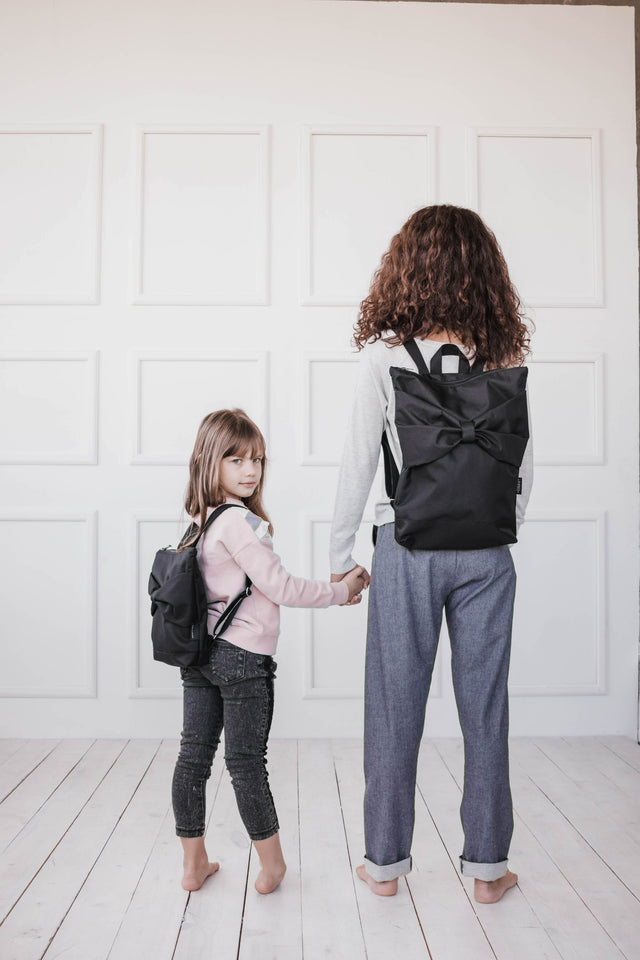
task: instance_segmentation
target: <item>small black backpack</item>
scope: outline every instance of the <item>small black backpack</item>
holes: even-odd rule
[[[472,367],[455,345],[445,344],[432,358],[429,370],[415,340],[404,343],[419,372],[397,367],[389,368],[396,400],[395,420],[404,464],[399,475],[385,434],[383,439],[386,485],[395,513],[395,540],[407,549],[478,549],[516,542],[516,498],[521,486],[519,472],[529,436],[526,390],[527,367],[485,370],[477,361]],[[459,373],[442,374],[442,356],[458,355]]]
[[[198,564],[196,547],[200,539],[218,516],[227,509],[239,505],[223,504],[212,512],[194,542],[184,549],[178,549],[197,531],[197,524],[192,523],[183,536],[177,548],[165,547],[156,552],[147,588],[151,599],[153,659],[178,667],[201,666],[208,661],[211,642],[226,629],[244,598],[251,594],[252,583],[247,575],[244,590],[228,604],[216,624],[212,636],[208,636],[207,623],[208,608],[204,582]]]

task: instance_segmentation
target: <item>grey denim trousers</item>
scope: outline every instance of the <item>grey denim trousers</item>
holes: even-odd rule
[[[393,523],[379,527],[370,588],[365,680],[365,861],[369,874],[377,881],[389,880],[410,871],[415,804],[416,770],[427,700],[444,610],[451,642],[453,682],[465,749],[464,787],[461,808],[464,844],[460,863],[462,874],[490,881],[505,875],[513,825],[508,759],[508,700],[507,685],[516,576],[508,546],[468,551],[409,551],[395,542]]]
[[[264,840],[278,832],[278,819],[269,784],[266,762],[267,742],[273,714],[276,663],[271,656],[255,654],[220,639],[213,642],[208,665],[182,669],[184,717],[180,751],[174,771],[172,787],[172,799],[178,837],[203,837],[205,830],[206,785],[223,727],[225,732],[225,762],[230,775],[241,817],[251,840]]]

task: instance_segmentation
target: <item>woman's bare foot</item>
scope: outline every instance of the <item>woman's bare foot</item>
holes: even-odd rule
[[[376,895],[387,897],[393,896],[397,893],[398,883],[398,878],[387,881],[375,881],[368,873],[364,865],[357,867],[356,872],[360,879],[364,881]]]
[[[280,885],[287,869],[282,852],[278,833],[262,841],[253,841],[260,860],[261,868],[254,885],[258,893],[265,895],[270,894]]]
[[[503,895],[507,890],[516,885],[518,879],[517,875],[508,870],[505,875],[493,881],[483,881],[476,878],[474,886],[474,897],[477,902],[482,903],[494,903],[501,899]]]
[[[181,838],[184,854],[182,886],[184,890],[193,891],[200,889],[206,879],[216,873],[219,869],[219,863],[209,861],[202,836],[197,838]]]

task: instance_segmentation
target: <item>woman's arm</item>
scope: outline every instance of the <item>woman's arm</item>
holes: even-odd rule
[[[355,566],[352,552],[356,536],[379,461],[382,434],[385,428],[387,403],[380,374],[372,361],[379,349],[386,349],[382,343],[365,347],[361,354],[356,388],[349,420],[338,480],[330,542],[330,567],[332,575],[343,574]]]

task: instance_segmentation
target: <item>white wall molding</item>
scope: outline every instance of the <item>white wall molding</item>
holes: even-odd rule
[[[33,531],[25,530],[25,538],[37,535],[37,523],[79,523],[84,525],[85,535],[86,563],[82,565],[86,573],[86,615],[83,633],[86,643],[87,667],[83,684],[77,687],[60,685],[37,687],[26,682],[23,686],[0,686],[0,698],[46,699],[50,698],[61,699],[97,698],[97,572],[98,558],[97,513],[47,513],[17,512],[13,514],[3,513],[0,517],[0,523],[20,523],[28,527],[33,524]],[[74,617],[78,611],[72,595],[65,599],[69,617]],[[42,633],[46,635],[48,627],[48,611],[43,608],[40,612]],[[6,637],[8,643],[22,643],[22,637]],[[65,650],[60,648],[60,658],[65,659]],[[37,582],[34,586],[34,596],[37,596]],[[34,673],[37,673],[37,665],[34,660]],[[51,634],[58,623],[51,628]],[[35,572],[28,574],[33,578]],[[55,642],[52,636],[50,643]]]
[[[302,373],[301,377],[302,393],[302,415],[300,436],[301,462],[302,466],[340,466],[340,457],[339,453],[334,457],[313,453],[312,428],[313,407],[314,403],[312,377],[312,364],[350,364],[357,368],[358,362],[358,357],[343,351],[336,352],[322,352],[306,353],[302,359]]]
[[[545,354],[536,352],[526,365],[534,367],[539,364],[554,364],[583,365],[591,370],[593,381],[593,404],[590,410],[585,410],[585,415],[590,415],[592,443],[590,448],[580,452],[569,453],[566,449],[560,454],[550,454],[540,453],[536,445],[538,434],[534,438],[534,459],[536,465],[566,466],[579,465],[599,465],[605,463],[604,435],[605,409],[604,378],[604,355],[600,353],[579,353]]]
[[[585,594],[583,598],[585,602],[589,599],[593,599],[593,621],[595,628],[595,647],[593,663],[594,679],[593,683],[581,683],[509,684],[509,696],[520,697],[576,696],[602,695],[608,693],[607,680],[607,619],[606,570],[606,512],[584,510],[568,511],[555,511],[527,510],[526,524],[545,523],[592,523],[594,527],[594,558],[596,587],[594,597],[590,598]],[[540,596],[539,609],[544,610],[545,598]],[[518,638],[514,634],[514,643],[518,643]]]
[[[258,352],[205,352],[197,354],[192,351],[134,351],[129,354],[129,387],[131,419],[131,463],[135,465],[186,465],[191,450],[185,450],[185,454],[165,453],[160,452],[149,454],[143,453],[142,394],[141,368],[143,363],[159,362],[168,363],[252,364],[252,374],[258,381],[257,393],[259,409],[255,417],[268,445],[269,439],[269,355],[266,351]],[[202,411],[201,417],[215,409],[222,408],[222,403]],[[191,423],[192,444],[199,421]],[[231,399],[226,405],[232,407],[238,405]],[[167,392],[172,390],[171,384],[167,383]]]
[[[11,449],[4,444],[0,445],[0,464],[25,465],[78,465],[98,463],[99,397],[99,355],[97,351],[80,352],[66,351],[58,353],[51,351],[17,351],[0,353],[0,365],[6,363],[86,363],[87,369],[86,394],[74,398],[74,405],[80,410],[88,409],[89,413],[87,426],[86,443],[83,451],[74,454],[64,449],[49,451]],[[14,416],[20,415],[13,397],[8,411]],[[3,389],[0,385],[0,396]]]
[[[436,158],[436,126],[355,126],[341,125],[305,125],[301,130],[300,153],[301,175],[301,237],[300,252],[301,304],[312,306],[350,306],[358,304],[360,298],[327,292],[316,292],[313,288],[313,260],[315,253],[312,240],[313,230],[313,201],[314,175],[312,142],[314,137],[406,137],[425,138],[427,147],[426,192],[419,206],[435,202],[437,183]],[[402,212],[401,217],[406,217],[412,213],[413,209]],[[397,230],[401,225],[401,219],[397,224]],[[367,293],[363,289],[362,296]]]
[[[0,304],[23,305],[54,305],[99,304],[100,298],[102,217],[103,125],[99,124],[4,124],[0,125],[0,139],[4,136],[31,136],[37,137],[48,134],[63,136],[89,136],[92,141],[91,157],[88,173],[93,221],[83,242],[87,244],[90,250],[90,273],[78,289],[30,295],[0,288]]]
[[[483,138],[546,140],[573,140],[582,139],[590,142],[590,156],[591,192],[590,199],[593,246],[591,267],[593,282],[593,293],[588,295],[562,296],[547,296],[541,291],[524,297],[528,307],[599,307],[604,305],[602,210],[601,134],[598,128],[559,127],[479,127],[467,129],[467,188],[468,204],[484,217],[486,212],[480,209],[479,182],[480,177],[479,160],[479,142]],[[550,225],[550,239],[553,239],[552,225]]]
[[[245,305],[264,305],[269,303],[270,245],[270,154],[271,128],[267,125],[244,125],[222,124],[200,125],[168,124],[140,124],[135,127],[134,140],[134,161],[136,176],[133,204],[134,229],[132,235],[132,274],[130,300],[135,305],[189,305],[193,306],[210,305],[226,306]],[[258,166],[256,172],[260,194],[260,200],[257,215],[258,252],[255,276],[255,293],[250,294],[240,291],[232,295],[208,294],[193,294],[187,289],[177,290],[172,293],[156,292],[145,288],[143,267],[145,256],[145,214],[146,140],[147,136],[162,135],[189,136],[193,134],[238,137],[256,137],[260,145]]]

